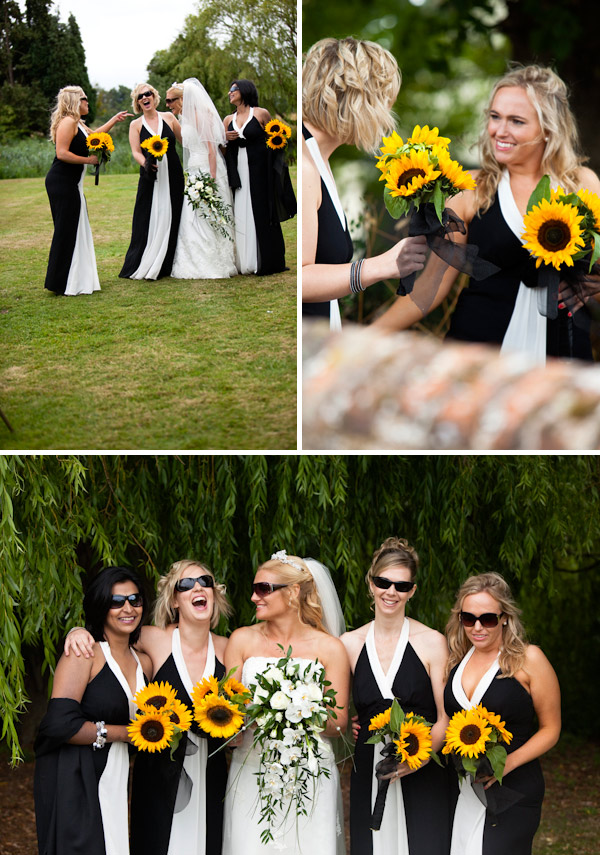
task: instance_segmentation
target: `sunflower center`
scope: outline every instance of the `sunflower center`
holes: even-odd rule
[[[412,168],[407,170],[400,175],[398,179],[397,186],[399,187],[406,186],[416,177],[421,177],[426,175],[425,170],[418,168]]]
[[[474,744],[481,738],[481,730],[477,724],[468,724],[463,727],[460,732],[460,738],[462,743],[468,745]]]
[[[173,710],[170,715],[170,719],[174,724],[179,725],[180,723],[180,719],[179,715],[175,712]]]
[[[224,726],[230,723],[233,718],[233,712],[229,708],[220,706],[211,709],[206,716],[214,723],[220,726]]]
[[[153,149],[158,152],[159,151],[162,149],[162,143],[160,142],[154,142],[153,145]]]
[[[155,706],[158,710],[165,706],[168,700],[166,696],[162,695],[156,695],[149,698],[146,702],[147,705]]]
[[[282,137],[279,135],[273,135],[271,139],[272,143],[275,145],[281,145],[282,143]]]
[[[547,251],[559,251],[565,248],[568,244],[571,238],[571,232],[568,224],[560,220],[549,220],[540,227],[538,235],[538,241]]]
[[[409,733],[404,737],[405,747],[405,751],[409,756],[413,756],[417,754],[419,750],[419,740],[417,736],[413,733]]]
[[[159,742],[163,739],[165,731],[161,722],[152,720],[143,723],[140,729],[141,734],[146,741],[152,743]]]

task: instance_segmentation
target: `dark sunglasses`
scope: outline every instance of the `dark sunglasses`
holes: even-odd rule
[[[410,581],[398,581],[394,582],[384,577],[376,576],[372,578],[373,585],[380,589],[388,589],[393,585],[397,592],[409,592],[414,587],[415,583]]]
[[[180,99],[180,96],[178,96],[174,98],[166,98],[165,101],[166,105],[168,105]]]
[[[461,611],[458,615],[463,626],[472,628],[478,620],[483,628],[493,628],[498,625],[499,619],[503,613],[498,614],[492,613],[486,613],[479,615],[475,615],[471,613]]]
[[[112,609],[119,609],[123,607],[126,601],[133,607],[136,608],[143,606],[143,596],[139,593],[133,593],[129,595],[112,595],[109,608]]]
[[[139,95],[138,95],[136,100],[139,101],[144,98],[147,97],[153,97],[153,93],[149,91],[146,92]]]
[[[84,96],[80,98],[80,101],[84,101],[88,102],[88,98]]]
[[[175,590],[182,592],[192,590],[197,582],[201,587],[208,588],[214,588],[214,580],[212,576],[208,575],[203,575],[198,577],[183,577],[175,583]]]
[[[286,584],[276,584],[264,582],[252,583],[252,589],[254,593],[260,596],[265,596],[270,594],[277,590],[284,588],[289,586]]]
[[[233,86],[231,86],[229,90],[229,93],[237,91],[239,91],[239,87],[235,85]]]

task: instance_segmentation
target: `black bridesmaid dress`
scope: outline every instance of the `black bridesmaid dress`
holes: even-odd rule
[[[257,244],[257,275],[266,275],[281,272],[287,269],[285,262],[285,245],[275,198],[275,190],[276,178],[273,173],[273,163],[266,142],[266,133],[254,114],[243,128],[244,137],[227,142],[226,157],[230,182],[234,195],[234,216],[235,214],[235,196],[240,187],[237,172],[237,161],[239,149],[243,147],[247,151],[251,202]],[[234,130],[233,121],[230,121],[228,130]]]
[[[514,804],[496,815],[492,815],[490,810],[486,811],[481,855],[531,855],[533,838],[540,822],[544,788],[544,781],[539,761],[537,759],[516,768],[503,779],[503,784],[495,783],[488,792],[510,790],[517,800]],[[483,694],[481,702],[487,710],[501,716],[513,738],[506,750],[509,754],[524,744],[535,732],[535,713],[531,696],[516,678],[502,678],[499,670],[487,690]],[[452,681],[459,663],[451,672],[445,690],[445,709],[450,717],[462,708],[455,696],[452,687]]]
[[[167,855],[174,813],[183,807],[179,803],[182,789],[186,790],[186,798],[198,799],[197,788],[182,767],[186,751],[193,751],[195,747],[184,735],[171,761],[169,750],[153,753],[139,752],[134,763],[131,805],[131,855]],[[220,855],[222,847],[223,808],[227,781],[227,768],[225,752],[221,751],[207,759],[205,773],[206,855]],[[178,699],[193,710],[193,703],[187,692],[172,653],[155,675],[153,681],[167,681],[176,690]],[[193,733],[207,741],[208,755],[215,751],[224,740],[209,737],[194,721],[191,728]],[[219,680],[225,675],[225,667],[215,658],[214,676]],[[180,780],[183,774],[185,781],[180,790]]]
[[[477,214],[469,224],[468,242],[479,247],[479,256],[495,264],[500,268],[499,272],[481,281],[470,280],[468,286],[460,293],[446,338],[464,341],[501,344],[511,319],[521,281],[530,288],[538,283],[535,263],[516,235],[509,227],[502,213],[497,193],[490,208],[484,213]],[[587,360],[593,360],[589,332],[568,318],[568,309],[559,309],[557,319],[546,319],[547,355],[557,357],[572,357]]]
[[[141,166],[133,217],[131,241],[119,277],[124,278],[148,278],[134,275],[140,266],[148,241],[152,206],[157,203],[153,196],[158,181]],[[169,181],[169,192],[171,211],[171,222],[167,250],[157,275],[149,278],[157,279],[171,275],[176,246],[183,202],[184,180],[183,171],[176,147],[176,137],[167,122],[162,119],[161,137],[168,139],[169,145],[166,153],[163,157],[167,161]],[[143,123],[140,133],[140,143],[153,135]]]
[[[356,665],[353,683],[353,698],[361,727],[355,749],[355,767],[351,775],[350,820],[351,855],[373,855],[373,838],[384,832],[370,830],[373,773],[374,745],[364,744],[371,735],[368,729],[371,718],[389,708],[391,700],[383,697],[374,675],[366,644],[360,654]],[[450,778],[447,770],[430,761],[426,766],[390,785],[388,800],[391,788],[401,786],[410,855],[448,855],[450,848],[451,808]],[[405,712],[414,712],[432,723],[437,720],[437,712],[431,683],[428,673],[409,641],[392,684],[394,694]],[[405,841],[398,841],[398,850],[395,841],[385,841],[386,855],[395,855],[399,851],[405,851]],[[394,806],[386,802],[385,811],[389,810]]]

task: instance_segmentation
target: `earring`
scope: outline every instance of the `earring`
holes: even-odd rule
[[[505,622],[504,621],[503,626],[507,626],[507,622]]]

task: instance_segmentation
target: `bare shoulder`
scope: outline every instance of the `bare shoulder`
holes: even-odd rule
[[[369,623],[350,631],[344,633],[340,638],[347,650],[352,650],[361,649],[365,643],[370,623]]]
[[[237,649],[244,649],[256,643],[259,638],[259,625],[252,625],[250,626],[244,626],[240,627],[233,632],[229,638],[228,643]]]
[[[600,180],[594,171],[587,167],[580,167],[578,170],[578,182],[583,189],[586,189],[596,193],[600,193]]]
[[[151,679],[153,676],[153,664],[150,656],[145,653],[138,651],[137,654],[144,673],[146,677]]]
[[[260,107],[254,107],[254,113],[255,117],[262,123],[268,122],[271,118],[269,111],[267,109]]]
[[[525,664],[526,670],[530,673],[543,669],[549,666],[551,667],[550,662],[540,647],[536,645],[530,644],[526,647],[525,658]]]
[[[231,122],[233,118],[233,114],[228,114],[223,120],[224,125],[226,125],[226,126]]]
[[[226,647],[227,649],[228,639],[222,636],[211,633],[215,650],[216,655],[219,660],[223,663]]]
[[[141,128],[142,124],[142,116],[136,117],[138,118],[133,119],[129,126],[130,130],[138,130]]]
[[[429,661],[440,658],[446,659],[448,655],[447,642],[445,636],[440,632],[412,618],[410,620],[410,640],[422,655]]]

